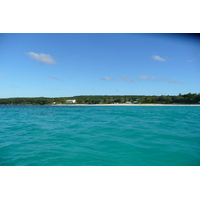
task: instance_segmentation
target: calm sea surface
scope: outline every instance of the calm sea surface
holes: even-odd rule
[[[3,166],[106,166],[194,166],[200,165],[200,107],[196,106],[0,106],[0,165]]]

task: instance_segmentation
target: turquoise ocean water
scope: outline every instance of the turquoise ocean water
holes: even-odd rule
[[[200,107],[196,106],[76,106],[0,106],[0,165],[3,166],[102,166],[200,166]]]

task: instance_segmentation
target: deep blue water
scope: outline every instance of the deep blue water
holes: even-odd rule
[[[200,165],[200,107],[196,106],[0,106],[0,165],[3,166],[101,166],[195,166]]]

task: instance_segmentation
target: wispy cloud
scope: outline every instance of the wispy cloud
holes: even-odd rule
[[[157,81],[161,82],[165,80],[164,79],[156,77],[147,76],[145,75],[146,76],[140,75],[138,79],[136,80],[141,81],[149,80],[156,81]]]
[[[0,72],[0,76],[5,76],[5,74],[1,73]]]
[[[16,85],[12,85],[8,88],[20,88],[20,87]]]
[[[176,80],[168,79],[166,81],[169,83],[179,84],[183,84],[184,83]]]
[[[140,81],[144,81],[148,80],[156,82],[163,82],[172,83],[179,84],[183,84],[183,82],[177,81],[178,80],[166,79],[157,77],[153,76],[154,77],[148,76],[144,75],[146,76],[140,75],[138,79],[136,80]]]
[[[110,81],[108,80],[113,80],[113,78],[111,77],[103,77],[105,78],[101,78],[101,80]]]
[[[133,82],[133,80],[132,80],[127,77],[123,75],[122,74],[121,79],[122,79],[127,82]]]
[[[196,60],[197,59],[192,58],[192,59],[187,60],[187,62],[192,62]]]
[[[25,53],[25,54],[34,59],[37,60],[42,63],[49,64],[56,64],[56,63],[52,56],[51,55],[42,53],[38,54],[33,52],[28,52],[30,53]]]
[[[159,56],[155,55],[151,57],[153,58],[152,59],[159,61],[161,61],[165,62],[166,60],[163,58]]]
[[[162,82],[166,80],[165,79],[156,77],[151,77],[151,80],[154,81]]]
[[[144,77],[144,75],[140,75],[138,79],[136,79],[140,81],[147,80],[151,77],[145,75]]]
[[[16,85],[12,85],[8,86],[8,85],[5,87],[0,87],[0,89],[13,89],[20,88],[20,87]]]
[[[58,78],[51,76],[48,77],[55,80],[60,80]]]

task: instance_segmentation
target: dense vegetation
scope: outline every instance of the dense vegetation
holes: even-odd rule
[[[188,94],[184,94],[184,95],[180,94],[176,96],[164,95],[158,96],[128,95],[119,96],[107,95],[97,95],[91,96],[93,95],[83,96],[66,97],[54,98],[38,97],[34,98],[1,98],[0,101],[0,105],[43,105],[62,104],[66,104],[66,100],[71,99],[76,99],[76,103],[79,104],[103,104],[124,103],[128,102],[135,103],[143,103],[141,104],[150,103],[158,104],[156,103],[167,104],[175,103],[184,104],[195,104],[200,103],[200,92],[199,94],[193,93],[189,93]]]

